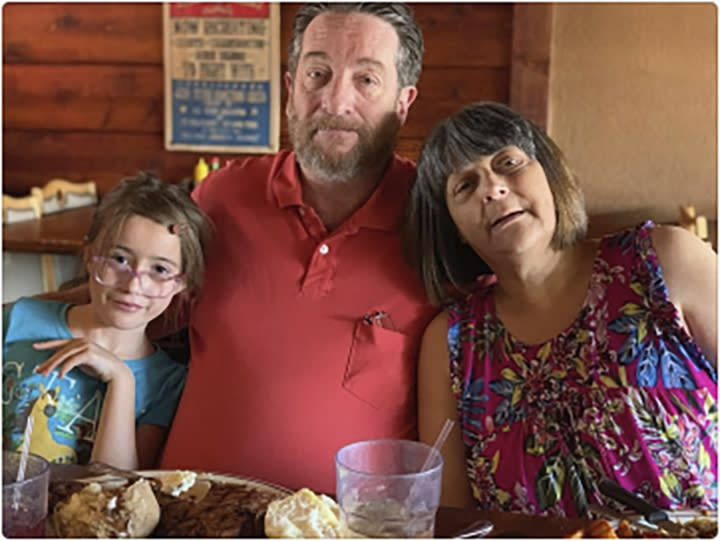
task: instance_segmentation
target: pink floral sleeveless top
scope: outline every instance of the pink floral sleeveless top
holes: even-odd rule
[[[670,300],[650,237],[652,222],[647,222],[630,230],[601,239],[584,305],[573,324],[550,341],[528,346],[515,339],[496,316],[491,286],[450,307],[448,339],[452,388],[456,398],[468,473],[479,508],[554,515],[584,516],[590,503],[609,503],[597,491],[596,482],[605,476],[665,509],[688,508],[717,508],[717,374],[680,323],[678,312]]]

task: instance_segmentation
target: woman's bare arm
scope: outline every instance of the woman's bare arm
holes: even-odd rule
[[[451,391],[447,337],[447,313],[442,311],[429,325],[424,334],[421,346],[418,371],[418,416],[420,440],[432,445],[448,418],[456,423],[441,451],[444,458],[441,505],[456,507],[475,507],[466,470],[464,446],[457,420],[456,401]]]
[[[707,358],[717,367],[717,254],[705,243],[689,231],[673,226],[659,226],[652,230],[652,239],[658,258],[670,299],[680,311],[681,316],[689,331]]]

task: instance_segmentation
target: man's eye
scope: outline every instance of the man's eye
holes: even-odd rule
[[[378,82],[376,78],[369,76],[361,76],[359,79],[360,83],[365,86],[370,86],[378,84]]]
[[[307,72],[307,78],[311,80],[312,82],[316,83],[325,79],[326,77],[326,71],[319,69],[312,69]]]

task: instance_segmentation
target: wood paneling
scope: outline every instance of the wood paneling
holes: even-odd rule
[[[63,131],[134,132],[163,134],[163,66],[125,66],[77,64],[57,65],[7,64],[3,68],[3,116],[5,129]],[[430,125],[458,108],[458,104],[480,99],[506,101],[508,94],[508,68],[453,68],[426,68],[418,98],[403,132],[405,136],[423,137]],[[286,127],[283,121],[283,134]]]
[[[519,3],[514,5],[512,49],[510,105],[525,114],[539,126],[545,130],[547,124],[550,68],[550,54],[552,31],[553,5],[548,3]]]
[[[14,3],[3,6],[3,192],[19,195],[50,178],[61,177],[77,181],[96,180],[101,196],[122,177],[143,168],[173,182],[190,176],[199,153],[165,151],[163,141],[162,9],[159,3],[78,3],[24,4]],[[459,4],[424,3],[411,4],[424,35],[426,51],[417,100],[401,133],[397,148],[401,154],[416,159],[424,138],[435,123],[470,101],[491,100],[507,102],[511,96],[510,80],[513,49],[513,3]],[[292,19],[300,4],[283,4],[281,12],[283,70],[285,66]],[[283,114],[280,143],[287,144],[287,128]]]

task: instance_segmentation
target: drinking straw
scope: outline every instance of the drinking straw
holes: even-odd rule
[[[25,476],[32,432],[33,428],[34,418],[32,415],[28,415],[25,429],[23,437],[23,443],[21,451],[16,480],[18,484],[24,480]],[[14,507],[19,506],[20,492],[19,486],[16,486],[13,492],[13,501]]]
[[[423,464],[420,470],[421,472],[427,470],[431,465],[435,454],[433,450],[438,452],[445,442],[448,436],[454,425],[454,421],[447,418],[432,447],[432,449],[427,458]]]
[[[24,480],[29,452],[31,436],[33,428],[34,418],[32,415],[28,415],[23,438],[23,442],[17,474],[17,481],[18,483]]]

